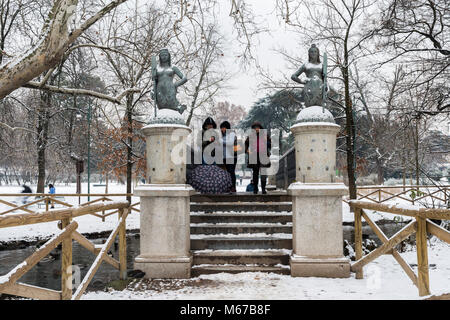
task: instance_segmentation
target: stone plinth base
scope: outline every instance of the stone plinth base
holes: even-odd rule
[[[336,278],[350,278],[350,260],[346,258],[315,258],[292,255],[290,258],[291,276],[296,277],[313,277]]]
[[[135,189],[134,195],[140,196],[141,205],[140,222],[140,254],[135,260],[135,268],[144,271],[146,278],[189,278],[192,261],[190,250],[190,195],[195,191],[191,186],[183,184],[152,184],[150,185],[143,185]]]
[[[135,258],[134,268],[141,271],[145,272],[145,279],[187,279],[191,277],[192,256],[182,257],[157,257],[151,256],[141,255]]]
[[[293,235],[293,254],[306,257],[343,257],[342,199],[342,196],[348,193],[346,186],[342,184],[312,184],[292,183],[288,189],[288,194],[292,195]]]

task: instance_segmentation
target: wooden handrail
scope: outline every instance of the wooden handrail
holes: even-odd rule
[[[30,256],[23,262],[17,266],[6,275],[0,277],[0,291],[9,286],[13,284],[21,277],[30,270],[42,259],[46,256],[55,248],[78,227],[78,223],[74,221],[50,239],[46,244],[42,246]]]
[[[93,278],[100,265],[106,256],[109,249],[113,243],[116,236],[119,232],[124,224],[125,224],[126,218],[128,214],[128,210],[125,211],[120,218],[116,226],[113,231],[110,235],[100,251],[91,267],[80,285],[77,289],[72,298],[72,300],[76,300],[80,299],[82,295]],[[123,240],[121,239],[119,243]]]
[[[0,197],[21,197],[25,196],[34,197],[55,197],[59,196],[78,197],[85,197],[92,196],[90,197],[101,196],[113,196],[111,197],[120,196],[133,196],[133,194],[131,193],[116,193],[118,194],[110,193],[93,193],[89,194],[59,193],[55,194],[41,193],[0,193]]]
[[[54,210],[46,212],[40,213],[21,214],[17,215],[5,216],[0,217],[0,228],[10,227],[14,226],[25,225],[54,221],[81,216],[105,210],[125,208],[129,206],[129,201],[112,201],[107,203],[95,204],[83,207],[63,209]]]
[[[72,299],[79,299],[84,292],[103,261],[107,262],[119,269],[120,279],[125,280],[127,276],[126,241],[126,218],[131,209],[127,201],[117,201],[104,204],[94,204],[83,207],[51,211],[38,214],[25,214],[0,218],[0,227],[19,225],[61,220],[59,226],[62,230],[54,236],[24,261],[4,276],[0,276],[0,293],[4,293],[36,299],[47,299],[52,300],[61,299],[65,300]],[[61,275],[61,291],[57,291],[15,282],[60,244],[62,242]],[[109,209],[117,209],[119,213],[119,220],[117,225],[101,248],[97,248],[93,243],[76,231],[79,223],[69,221],[74,217]],[[72,240],[78,241],[85,248],[97,255],[95,260],[84,280],[77,289],[75,295],[72,297]],[[117,234],[119,238],[119,262],[107,254]]]
[[[450,232],[427,219],[450,219],[450,209],[434,209],[411,206],[397,206],[358,200],[347,201],[351,207],[355,209],[355,244],[356,260],[351,266],[351,270],[356,273],[356,279],[363,279],[362,267],[385,253],[391,253],[413,282],[418,288],[420,296],[430,295],[429,274],[427,244],[427,232],[431,233],[447,243],[450,243]],[[389,239],[385,235],[378,226],[374,223],[363,209],[368,209],[413,217],[415,219]],[[416,275],[412,269],[394,248],[398,244],[414,233],[416,233],[416,241],[418,268],[418,275]],[[365,219],[366,221],[383,243],[383,245],[366,255],[362,257],[362,235],[361,231],[362,227],[361,217]]]
[[[400,206],[393,204],[389,204],[375,203],[366,201],[358,200],[349,200],[348,202],[351,207],[356,208],[374,210],[413,217],[416,218],[426,218],[431,219],[446,220],[450,219],[450,209],[427,208],[417,207],[409,205]]]
[[[408,185],[402,186],[404,185],[390,186],[379,185],[376,185],[372,186],[357,186],[357,189],[385,189],[404,188],[415,188],[413,189],[417,190],[417,188],[450,188],[450,185],[434,186],[436,185]]]

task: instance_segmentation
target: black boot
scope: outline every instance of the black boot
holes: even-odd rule
[[[267,194],[266,190],[266,186],[267,178],[266,176],[261,176],[261,180],[262,194]]]

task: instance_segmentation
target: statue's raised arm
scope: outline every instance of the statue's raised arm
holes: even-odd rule
[[[152,97],[155,101],[156,105],[159,110],[164,109],[169,109],[177,111],[182,114],[186,108],[186,106],[180,104],[176,97],[177,88],[187,82],[187,79],[177,67],[171,65],[171,57],[169,51],[166,49],[161,49],[159,53],[159,64],[156,65],[152,64],[152,75],[154,83],[154,92]],[[181,79],[174,83],[174,76],[176,75]]]

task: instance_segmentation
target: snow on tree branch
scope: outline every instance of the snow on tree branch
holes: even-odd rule
[[[45,90],[56,93],[66,94],[73,95],[83,95],[101,99],[109,101],[116,104],[121,104],[121,100],[129,93],[136,92],[140,92],[140,89],[135,88],[131,88],[124,91],[115,97],[110,96],[102,93],[90,90],[83,89],[79,89],[60,87],[49,85],[43,85],[39,82],[29,81],[31,82],[26,83],[23,87],[34,89],[38,89]]]
[[[62,58],[69,47],[80,35],[97,21],[119,5],[128,0],[116,0],[111,2],[83,23],[80,27],[70,31],[69,26],[71,22],[71,18],[75,12],[79,0],[55,0],[52,8],[49,13],[40,38],[36,45],[18,57],[0,66],[0,99],[5,97],[13,91],[23,86],[44,72],[56,66]]]

